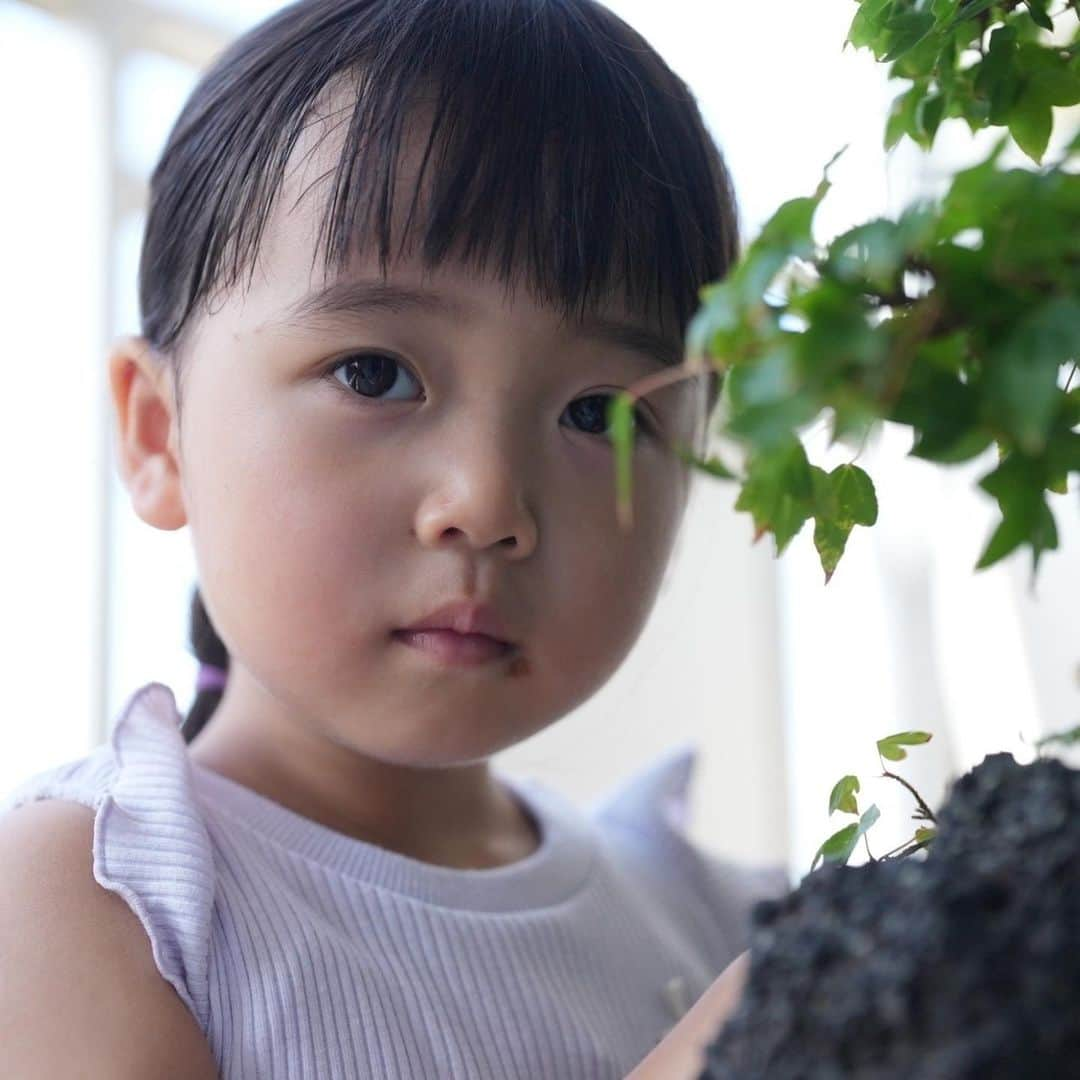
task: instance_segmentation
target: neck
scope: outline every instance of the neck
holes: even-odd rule
[[[488,761],[452,767],[405,766],[374,758],[316,731],[313,725],[298,723],[264,701],[259,712],[251,709],[238,689],[243,685],[234,664],[227,689],[213,717],[188,746],[191,759],[308,819],[345,835],[427,863],[461,869],[488,869],[517,861],[536,851],[540,829],[516,797],[492,775]]]

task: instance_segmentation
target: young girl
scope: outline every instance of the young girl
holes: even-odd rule
[[[2,805],[0,931],[5,1068],[14,1076],[297,1078],[621,1078],[641,1063],[744,946],[751,903],[785,888],[782,873],[736,866],[700,852],[681,831],[693,750],[676,749],[586,813],[545,785],[492,772],[489,758],[554,723],[603,686],[630,650],[650,613],[685,509],[691,476],[674,449],[701,441],[702,383],[672,382],[637,403],[632,529],[617,520],[606,406],[617,391],[679,363],[700,286],[723,277],[737,254],[736,210],[728,174],[689,91],[639,35],[594,0],[301,0],[245,34],[207,71],[178,118],[153,176],[140,270],[141,336],[117,342],[109,358],[120,470],[138,516],[160,530],[190,526],[200,579],[191,610],[200,692],[184,718],[169,687],[151,682],[132,695],[103,747],[24,782]]]

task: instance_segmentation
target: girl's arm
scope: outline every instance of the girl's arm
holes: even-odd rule
[[[746,976],[749,963],[749,952],[744,952],[730,964],[679,1022],[645,1059],[627,1076],[624,1080],[696,1080],[704,1068],[706,1059],[705,1049],[714,1039],[720,1028],[737,1005]]]
[[[66,800],[48,799],[21,805],[0,818],[0,1033],[4,1077],[39,1080],[76,1076],[93,1080],[217,1080],[216,1064],[202,1031],[175,990],[158,972],[141,922],[120,896],[99,886],[92,873],[94,810]]]

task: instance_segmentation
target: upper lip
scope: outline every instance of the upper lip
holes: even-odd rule
[[[490,605],[464,600],[460,600],[443,605],[423,618],[402,629],[409,630],[434,629],[452,630],[461,634],[480,634],[493,638],[506,644],[516,644],[509,639],[502,622],[496,612]]]

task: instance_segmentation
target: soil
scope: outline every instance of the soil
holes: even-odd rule
[[[758,904],[752,916],[750,972],[740,1006],[709,1050],[700,1080],[773,1080],[905,1077],[917,1080],[979,1080],[1080,1077],[1080,772],[1049,758],[1020,766],[1010,755],[997,753],[956,782],[938,816],[938,834],[925,855],[850,866],[824,865],[785,898]]]

